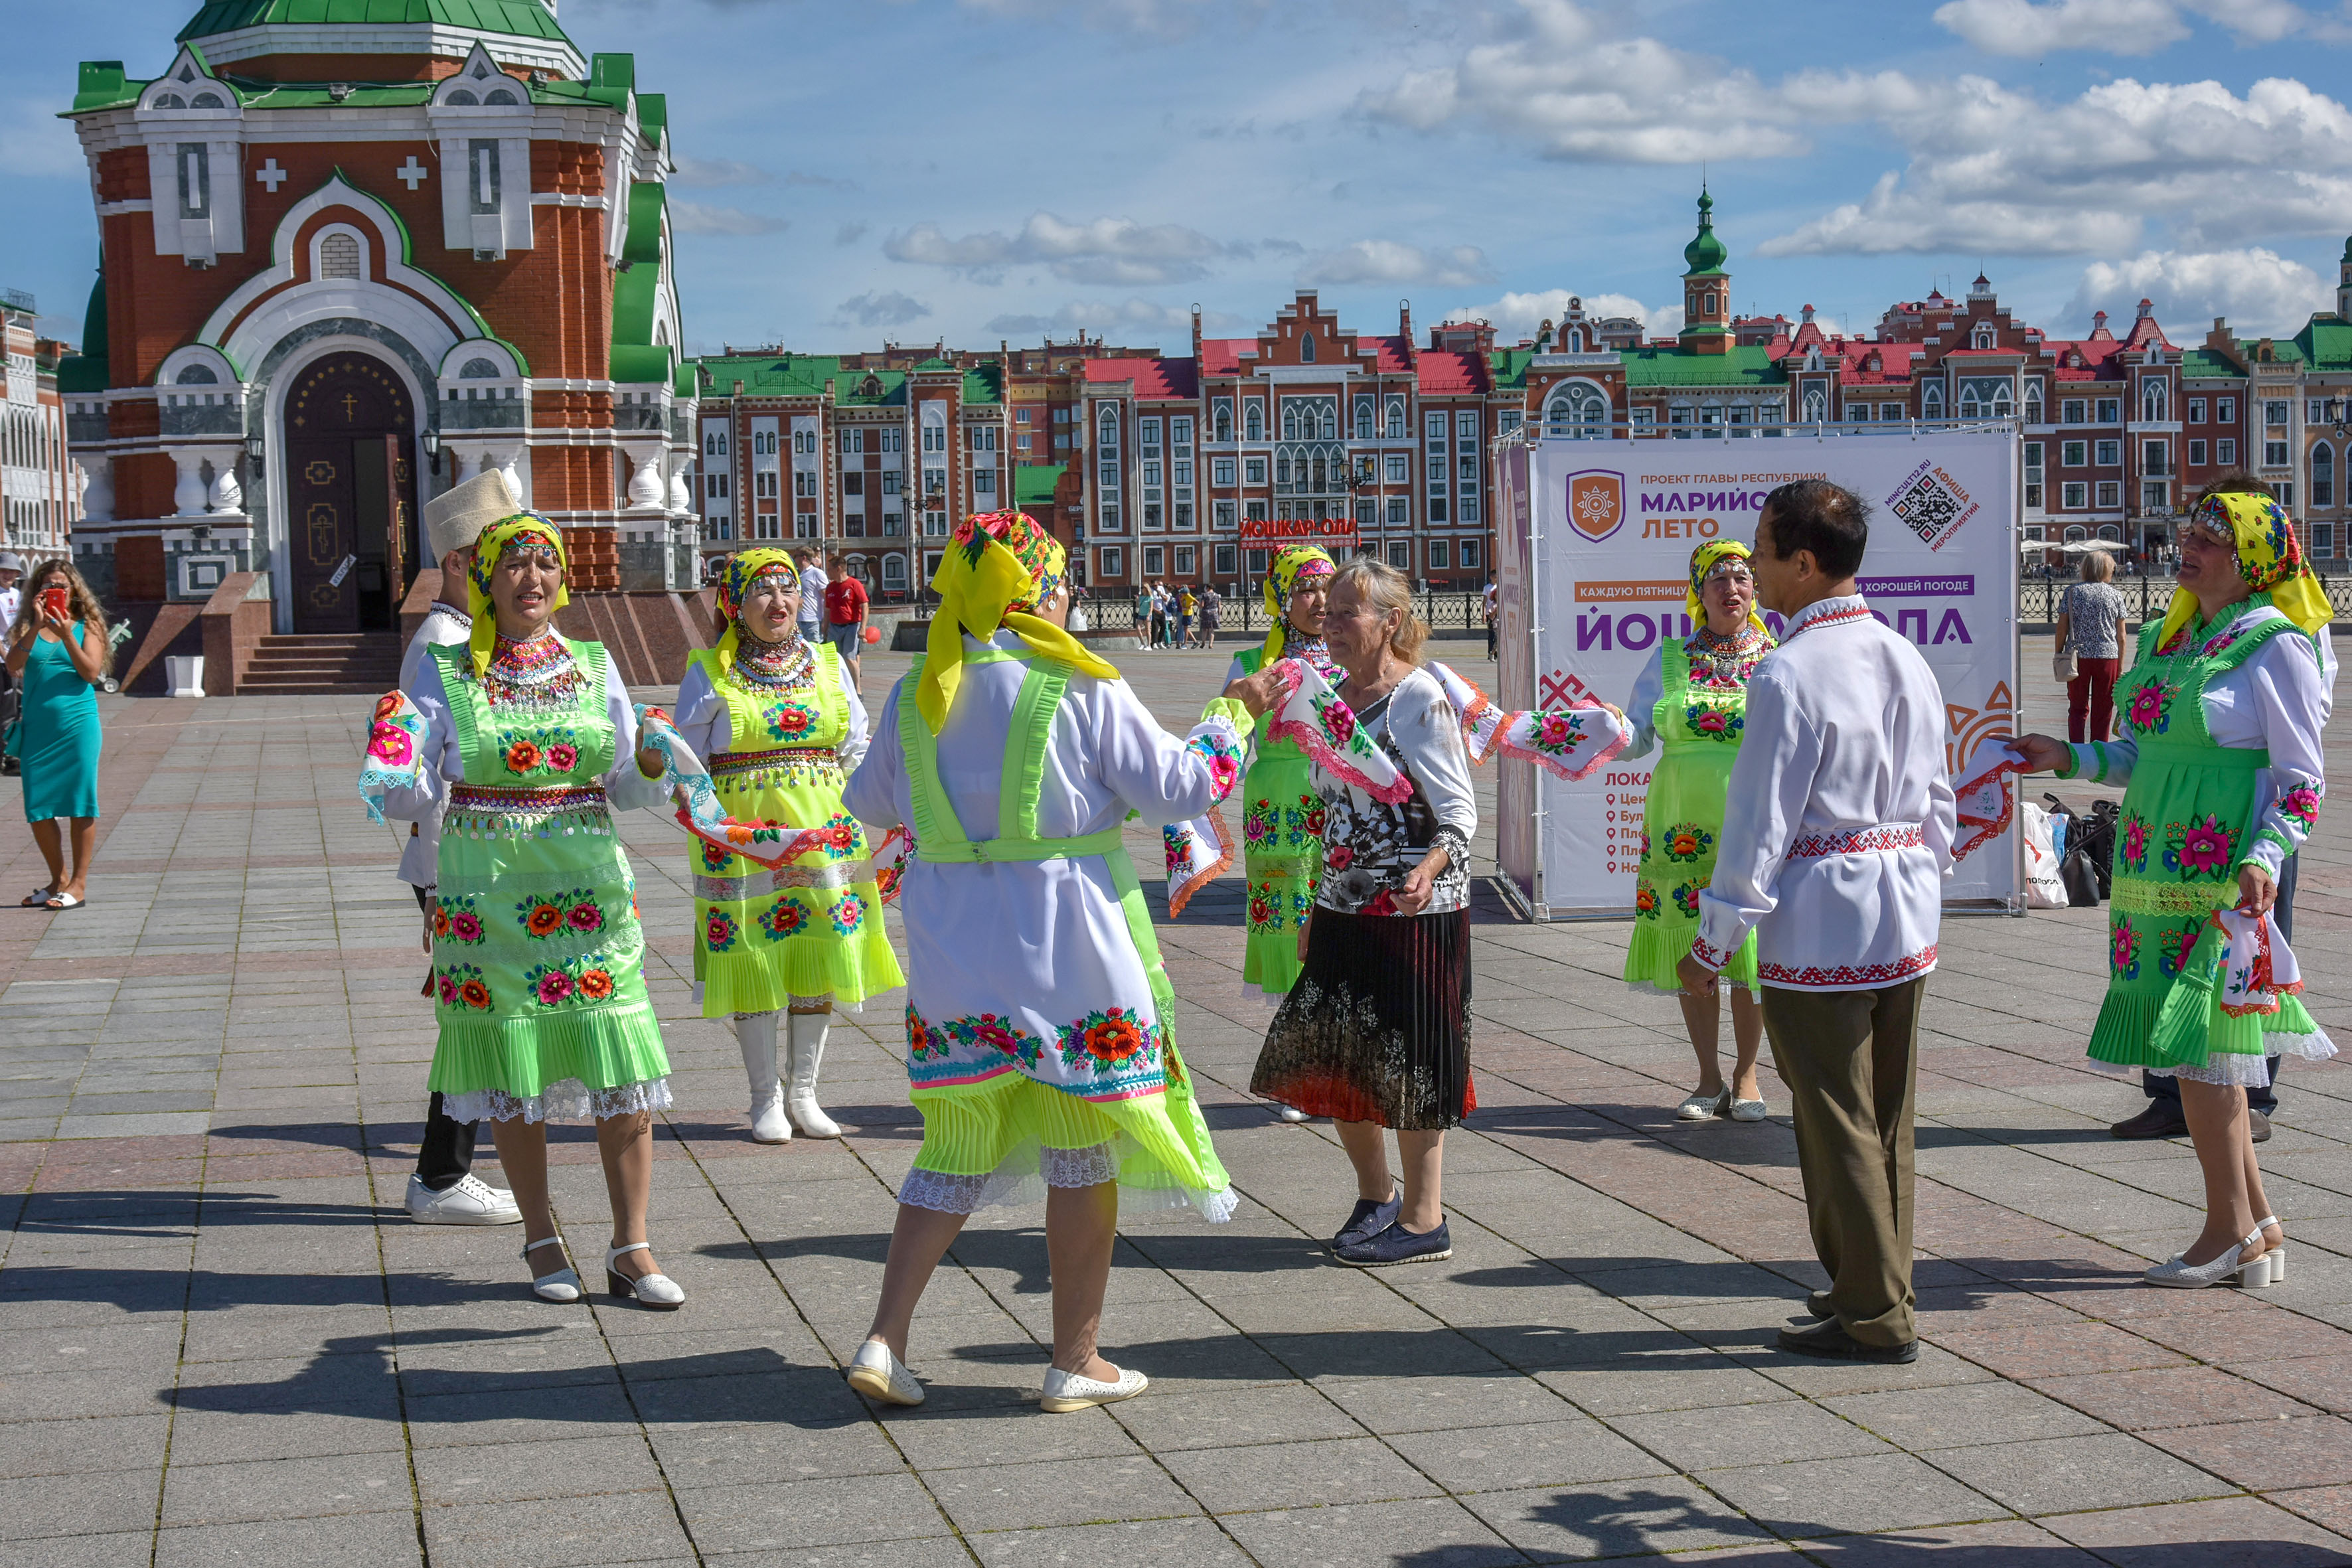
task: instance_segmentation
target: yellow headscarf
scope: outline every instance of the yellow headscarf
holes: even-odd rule
[[[2235,541],[2237,566],[2244,581],[2257,593],[2268,593],[2272,604],[2306,633],[2314,634],[2332,619],[2332,609],[2322,587],[2305,562],[2290,517],[2276,500],[2262,493],[2229,491],[2210,495],[2197,506],[2187,523],[2229,533]],[[2156,643],[2159,650],[2168,649],[2185,628],[2194,624],[2201,611],[2196,596],[2185,587],[2175,588]]]
[[[964,633],[986,642],[1001,626],[1012,630],[1032,650],[1101,679],[1118,679],[1118,670],[1065,630],[1034,614],[1061,581],[1066,556],[1062,545],[1024,514],[1007,510],[968,518],[953,534],[931,585],[941,601],[929,630],[926,657],[916,693],[919,712],[934,735],[942,728],[957,692],[965,658]]]
[[[793,556],[786,551],[771,548],[752,548],[731,553],[724,559],[715,584],[719,612],[729,623],[715,649],[721,671],[730,670],[740,643],[740,606],[754,584],[763,576],[781,574],[791,577],[799,592],[799,569]]]
[[[1319,546],[1290,545],[1276,552],[1264,584],[1263,594],[1271,626],[1264,646],[1261,669],[1282,658],[1288,628],[1287,611],[1300,577],[1328,574],[1336,569],[1330,555]]]
[[[494,648],[497,631],[489,584],[501,556],[515,550],[547,548],[553,550],[563,576],[555,592],[552,610],[560,610],[568,605],[569,564],[560,527],[539,514],[526,511],[510,516],[485,530],[478,540],[467,582],[467,610],[472,621],[469,647],[477,679],[485,674]]]
[[[1707,620],[1702,592],[1705,582],[1723,562],[1733,560],[1746,561],[1753,555],[1748,544],[1734,539],[1719,539],[1700,544],[1690,558],[1689,584],[1686,599],[1688,614],[1695,629],[1706,627]],[[1769,630],[1752,604],[1748,621],[1760,631]]]

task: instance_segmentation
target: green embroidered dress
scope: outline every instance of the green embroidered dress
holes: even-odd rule
[[[1617,760],[1621,763],[1645,755],[1654,742],[1664,745],[1644,800],[1634,925],[1622,977],[1635,989],[1680,994],[1676,967],[1698,932],[1699,892],[1710,886],[1725,818],[1728,783],[1744,733],[1748,678],[1776,644],[1763,630],[1749,624],[1727,639],[1702,630],[1689,639],[1666,639],[1639,681],[1626,712],[1635,726],[1633,741]],[[1755,933],[1750,931],[1721,975],[1760,994]]]
[[[2320,737],[2335,668],[2324,630],[2315,641],[2259,594],[2208,622],[2185,626],[2169,647],[2157,648],[2159,623],[2142,628],[2132,671],[2117,687],[2118,740],[2074,745],[2072,778],[2127,786],[2117,826],[2109,925],[2110,983],[2087,1049],[2094,1065],[2122,1073],[2140,1069],[2209,1082],[2259,1085],[2268,1082],[2265,1056],[2330,1057],[2335,1050],[2295,994],[2282,992],[2277,1014],[2234,1014],[2224,1006],[2217,972],[2221,936],[2210,917],[2238,902],[2240,867],[2258,863],[2273,877],[2310,832],[2325,786]]]
[[[435,647],[414,698],[426,728],[418,787],[387,795],[391,815],[425,821],[446,801],[436,886],[434,973],[439,1037],[428,1081],[455,1120],[602,1118],[668,1105],[667,1059],[642,973],[643,946],[631,868],[614,829],[611,807],[661,805],[664,786],[637,773],[634,708],[599,644],[569,642],[551,632],[525,645],[499,640],[486,678],[477,680],[467,645]]]
[[[1242,788],[1247,928],[1244,982],[1257,984],[1270,1005],[1278,1004],[1295,984],[1302,968],[1297,953],[1297,930],[1314,905],[1321,874],[1325,806],[1312,781],[1312,763],[1295,741],[1259,733]],[[1343,676],[1331,663],[1324,644],[1292,631],[1284,656],[1303,659],[1335,685]],[[1265,661],[1262,647],[1237,655],[1228,674],[1228,682],[1255,674]]]
[[[696,900],[695,976],[705,1017],[776,1011],[794,1001],[834,999],[851,1006],[904,982],[883,926],[883,903],[864,830],[841,804],[845,773],[863,757],[867,742],[866,712],[844,681],[840,655],[830,646],[799,642],[779,656],[747,641],[730,668],[722,668],[713,650],[694,653],[677,695],[677,728],[707,765],[720,802],[730,817],[832,829],[830,843],[773,870],[698,840],[689,847]]]
[[[844,800],[861,821],[910,826],[918,848],[903,877],[899,903],[908,954],[908,1078],[925,1132],[900,1202],[957,1214],[1039,1197],[1045,1188],[1117,1182],[1128,1208],[1191,1205],[1213,1221],[1228,1217],[1235,1202],[1175,1042],[1175,1001],[1120,826],[1131,813],[1159,826],[1198,816],[1236,783],[1247,714],[1222,700],[1183,742],[1165,731],[1123,681],[1098,679],[1038,656],[1008,631],[971,649],[942,731],[930,734],[913,700],[921,663],[894,689]]]

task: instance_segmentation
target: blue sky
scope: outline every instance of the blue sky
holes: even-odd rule
[[[2290,332],[2331,297],[2352,219],[2352,0],[1957,0],[1946,5],[1534,0],[562,0],[562,22],[584,52],[635,50],[640,88],[670,95],[679,279],[689,346],[779,342],[806,352],[940,338],[970,347],[1087,331],[1182,353],[1188,306],[1203,306],[1213,333],[1247,334],[1306,284],[1361,329],[1393,331],[1400,299],[1421,323],[1475,312],[1516,340],[1572,293],[1667,331],[1703,165],[1743,310],[1819,311],[1865,331],[1890,300],[1964,289],[1981,265],[2021,316],[2067,333],[2150,295],[2175,341],[2196,341],[2216,313],[2245,331]],[[18,10],[0,72],[0,189],[15,219],[0,237],[0,283],[35,289],[53,329],[77,335],[96,247],[83,160],[64,121],[80,58],[121,56],[135,75],[161,70],[194,0],[84,0]]]

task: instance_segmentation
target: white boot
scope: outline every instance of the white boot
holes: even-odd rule
[[[784,1111],[783,1096],[778,1075],[778,1016],[772,1012],[740,1018],[734,1023],[750,1086],[752,1140],[765,1143],[789,1142],[793,1132]]]
[[[790,1079],[787,1104],[792,1120],[804,1134],[814,1137],[839,1138],[844,1130],[818,1107],[814,1093],[832,1015],[828,1013],[790,1013]]]

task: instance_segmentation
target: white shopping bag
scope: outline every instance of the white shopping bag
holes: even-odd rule
[[[2028,908],[2032,909],[2062,909],[2069,907],[2069,900],[2060,873],[2060,865],[2053,848],[2050,813],[2041,805],[2027,801],[2019,806],[2022,814]]]

